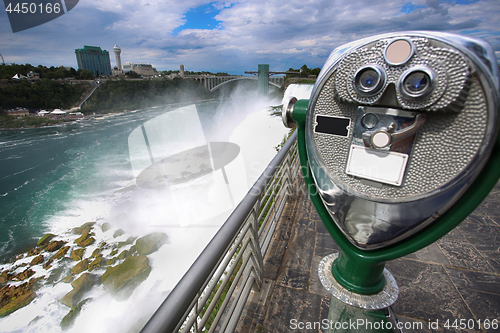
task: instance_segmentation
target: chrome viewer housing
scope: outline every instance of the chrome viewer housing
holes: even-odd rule
[[[433,222],[453,205],[478,175],[489,156],[497,138],[499,99],[498,67],[492,48],[483,41],[454,34],[427,32],[403,32],[376,36],[344,45],[333,51],[323,68],[313,89],[307,111],[305,132],[306,146],[309,164],[321,198],[335,223],[353,245],[361,249],[370,250],[385,247],[410,237]]]

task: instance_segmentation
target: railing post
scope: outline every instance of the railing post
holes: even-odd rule
[[[261,252],[259,239],[258,234],[259,225],[258,216],[258,211],[254,208],[252,211],[254,223],[252,230],[253,246],[257,261],[259,267],[256,268],[256,272],[258,276],[257,275],[256,280],[258,287],[259,291],[262,285],[262,281],[263,265],[264,267],[263,261],[263,257]]]

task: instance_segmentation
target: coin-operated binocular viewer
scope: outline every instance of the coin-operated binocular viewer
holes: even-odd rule
[[[312,200],[323,222],[340,249],[340,253],[325,257],[320,264],[319,273],[322,284],[333,294],[329,317],[336,321],[367,317],[384,318],[387,328],[396,329],[389,316],[390,306],[397,300],[398,288],[392,275],[384,268],[385,262],[414,252],[434,242],[452,230],[478,206],[496,183],[500,175],[499,102],[498,66],[492,48],[484,41],[453,34],[426,32],[407,32],[375,36],[347,44],[333,51],[323,68],[308,100],[291,99],[283,108],[283,121],[287,127],[297,126],[300,159],[305,181]]]

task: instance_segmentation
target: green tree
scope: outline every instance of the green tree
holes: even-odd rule
[[[78,70],[78,72],[77,72],[80,79],[85,80],[89,80],[93,78],[94,77],[93,73],[89,70]]]
[[[130,78],[141,78],[141,75],[137,73],[134,71],[130,71],[127,73],[125,74]]]

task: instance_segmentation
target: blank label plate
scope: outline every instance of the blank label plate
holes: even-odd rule
[[[346,169],[346,173],[350,175],[378,182],[397,186],[401,186],[405,171],[408,158],[408,155],[395,152],[374,150],[366,147],[352,145],[350,151]]]

